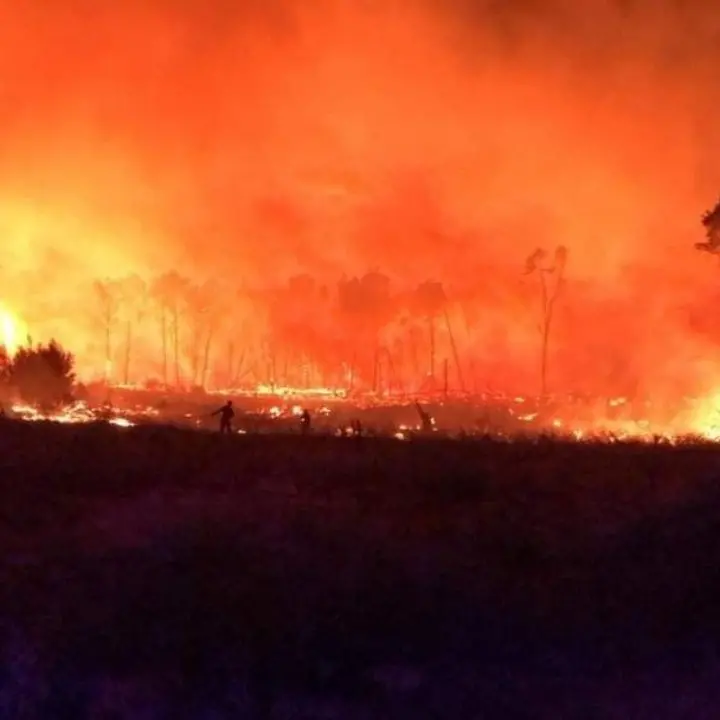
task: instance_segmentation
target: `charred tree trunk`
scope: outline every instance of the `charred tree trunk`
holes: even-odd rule
[[[161,333],[162,351],[163,385],[166,389],[168,385],[168,365],[167,328],[167,320],[165,308],[163,306],[161,313]]]
[[[398,374],[397,367],[389,348],[385,348],[385,357],[387,358],[388,376],[388,389],[389,393],[392,393],[393,389],[401,393],[403,392],[403,384],[401,379]]]
[[[544,401],[547,397],[548,385],[549,347],[550,345],[551,329],[553,324],[555,304],[560,292],[562,277],[558,280],[553,292],[548,288],[547,281],[544,274],[541,274],[541,288],[543,304],[543,315],[541,331],[541,396]]]
[[[564,286],[564,275],[568,254],[567,248],[560,244],[555,251],[554,263],[549,267],[543,265],[547,255],[544,249],[538,248],[527,258],[525,275],[538,272],[540,279],[541,303],[541,316],[538,326],[541,338],[540,359],[540,381],[541,403],[547,399],[548,381],[548,368],[550,333],[553,321],[555,304]]]
[[[105,370],[106,384],[111,382],[112,369],[111,326],[111,320],[107,316],[105,326]]]
[[[372,389],[375,394],[379,393],[380,373],[380,364],[379,349],[376,343],[375,349],[373,355],[373,364],[372,385]]]
[[[544,402],[547,396],[547,374],[550,328],[552,316],[551,305],[549,301],[547,284],[545,274],[541,272],[541,288],[543,308],[543,316],[541,332],[541,398]]]
[[[190,356],[190,370],[189,385],[192,389],[198,385],[199,365],[199,346],[201,342],[201,338],[196,335],[192,344],[192,348]]]
[[[311,382],[310,364],[308,356],[304,353],[302,353],[301,358],[301,385],[305,390],[309,389]]]
[[[230,341],[227,348],[227,363],[226,380],[228,387],[232,387],[233,378],[234,376],[233,372],[234,366],[234,353],[235,347],[234,343]]]
[[[355,374],[356,359],[356,355],[357,354],[353,353],[350,363],[349,367],[348,390],[348,394],[352,393],[354,388]]]
[[[271,350],[269,362],[269,384],[271,388],[272,392],[275,392],[277,382],[276,375],[276,355],[274,350]]]
[[[416,392],[422,381],[417,339],[415,334],[413,331],[409,337],[412,374],[413,381],[411,386]]]
[[[444,314],[445,322],[449,337],[454,360],[458,377],[458,381],[460,386],[460,389],[464,394],[465,390],[465,386],[462,368],[461,366],[459,354],[455,340],[454,334],[451,326],[448,312],[445,309]]]
[[[132,325],[130,321],[127,321],[126,328],[125,349],[123,371],[123,382],[126,387],[129,383],[132,338]]]
[[[173,307],[173,346],[174,360],[175,382],[176,387],[180,389],[181,382],[179,354],[179,323],[177,307]]]
[[[428,316],[429,336],[429,377],[434,383],[435,377],[435,364],[436,350],[435,327],[435,320],[433,316]]]
[[[230,388],[237,388],[243,376],[249,371],[243,372],[243,367],[245,362],[246,352],[244,349],[235,362],[230,382]]]
[[[204,346],[203,359],[200,382],[201,387],[205,388],[207,379],[212,341],[213,334],[211,330],[208,330]]]

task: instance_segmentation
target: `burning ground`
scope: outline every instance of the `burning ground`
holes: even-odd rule
[[[428,436],[468,440],[488,438],[510,442],[530,438],[547,437],[576,442],[716,443],[720,437],[720,398],[684,398],[683,404],[670,406],[620,397],[604,398],[569,396],[550,397],[543,401],[530,397],[497,395],[472,398],[438,400],[436,396],[384,399],[372,395],[347,397],[346,393],[320,388],[309,389],[260,387],[252,391],[177,393],[100,386],[85,391],[86,398],[52,411],[43,411],[29,404],[9,401],[6,412],[8,418],[22,421],[67,424],[107,423],[122,428],[150,425],[182,427],[205,431],[217,429],[211,413],[230,397],[234,402],[236,432],[242,434],[296,434],[300,431],[299,417],[306,408],[312,417],[312,433],[323,437],[353,435],[353,422],[359,422],[362,434],[404,440]],[[423,414],[430,420],[431,428],[423,430]]]

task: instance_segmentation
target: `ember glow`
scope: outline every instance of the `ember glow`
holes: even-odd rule
[[[274,425],[279,432],[293,431],[305,407],[294,401],[313,401],[312,415],[318,423],[317,432],[325,435],[352,436],[356,433],[352,423],[347,424],[348,414],[356,418],[381,408],[386,414],[381,428],[373,428],[372,421],[366,428],[373,434],[388,435],[402,441],[430,435],[449,438],[480,436],[508,440],[520,437],[536,437],[545,436],[575,442],[642,442],[672,445],[689,442],[720,442],[720,396],[698,400],[688,399],[684,411],[661,417],[649,404],[647,418],[616,418],[597,412],[591,416],[571,413],[567,406],[559,406],[556,416],[546,411],[526,413],[522,407],[535,401],[522,397],[510,398],[503,408],[491,426],[469,428],[457,423],[458,403],[452,403],[445,408],[445,420],[440,424],[430,415],[430,428],[423,429],[421,422],[388,424],[388,420],[409,408],[414,409],[417,401],[408,399],[402,404],[396,399],[392,406],[385,405],[375,397],[357,398],[350,405],[339,403],[321,404],[327,397],[304,394],[297,397],[290,395],[272,397],[258,392],[254,397],[263,405],[242,408],[243,399],[248,400],[249,394],[239,397],[238,434],[246,434],[249,427],[255,427],[256,418],[264,418],[268,421],[263,432],[271,432]],[[157,423],[209,429],[214,427],[205,397],[193,411],[180,413],[176,410],[121,404],[117,406],[105,405],[96,407],[81,401],[52,412],[42,411],[30,405],[15,403],[10,408],[10,417],[31,422],[43,421],[64,424],[82,424],[102,422],[121,428]],[[628,404],[627,398],[612,398],[604,402],[607,408],[617,408]],[[467,405],[479,416],[488,406]],[[277,404],[266,404],[274,399]]]
[[[79,377],[124,386],[152,381],[184,390],[238,388],[260,394],[337,396],[355,390],[381,397],[415,393],[539,393],[539,277],[522,273],[526,257],[536,249],[568,248],[565,286],[556,306],[548,352],[549,392],[580,392],[600,396],[642,395],[677,405],[683,396],[711,397],[720,385],[720,331],[715,321],[720,267],[691,248],[701,232],[699,217],[720,190],[720,128],[715,121],[718,16],[711,4],[638,1],[516,3],[416,0],[376,3],[282,0],[90,3],[0,0],[0,92],[6,112],[0,118],[1,340],[12,353],[30,335],[35,343],[55,338],[77,355]],[[358,292],[351,278],[371,278]]]
[[[83,424],[103,420],[112,425],[123,428],[131,427],[136,424],[126,417],[115,413],[111,414],[90,407],[84,402],[78,402],[53,412],[43,412],[32,406],[18,403],[11,406],[12,417],[33,422],[43,421],[64,424]]]

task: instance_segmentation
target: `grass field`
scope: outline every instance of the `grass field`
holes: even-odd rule
[[[720,700],[720,450],[711,446],[604,445],[518,442],[310,438],[295,436],[221,436],[159,427],[120,429],[103,425],[71,426],[5,421],[0,428],[0,646],[0,717],[24,719],[264,718],[413,719],[712,718]]]

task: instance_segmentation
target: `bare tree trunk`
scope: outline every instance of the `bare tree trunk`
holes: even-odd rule
[[[275,391],[276,385],[276,356],[274,351],[275,350],[271,351],[269,372],[270,376],[270,385],[273,392]]]
[[[205,370],[204,367],[204,350],[201,357],[201,348],[204,348],[203,337],[204,333],[203,328],[204,323],[199,322],[195,322],[195,327],[193,328],[194,336],[194,340],[191,352],[191,387],[203,386]],[[211,331],[208,328],[208,333]]]
[[[549,317],[548,292],[545,274],[541,271],[540,275],[542,299],[542,325],[541,348],[541,400],[545,401],[547,393],[547,365],[549,338]]]
[[[163,385],[166,389],[168,385],[168,359],[167,336],[167,321],[165,308],[163,307],[161,311],[161,324],[162,346],[163,370]]]
[[[417,339],[414,333],[410,333],[409,339],[410,345],[410,350],[412,373],[413,378],[412,387],[414,392],[416,392],[420,384],[418,381],[422,382],[419,358]]]
[[[378,347],[376,343],[373,358],[373,372],[372,387],[373,393],[377,394],[379,392],[380,374],[380,361]]]
[[[179,354],[179,331],[178,312],[177,307],[173,307],[173,329],[174,357],[175,379],[176,388],[179,388],[181,379],[180,375]]]
[[[208,330],[204,347],[203,362],[201,376],[201,386],[205,389],[209,363],[211,346],[213,334],[211,330]]]
[[[302,353],[301,358],[301,385],[305,390],[309,389],[311,382],[310,364],[308,356],[304,353]]]
[[[244,349],[240,354],[235,364],[230,382],[230,387],[234,389],[238,387],[241,379],[243,376],[247,375],[248,369],[243,373],[243,367],[246,355],[246,351]]]
[[[234,342],[230,341],[227,348],[227,377],[226,382],[228,383],[228,387],[232,387],[233,378],[234,358],[235,345]]]
[[[112,367],[111,344],[111,318],[108,313],[106,317],[105,328],[105,379],[107,385],[111,382]]]
[[[436,352],[435,329],[435,324],[433,315],[428,317],[429,333],[429,376],[434,382],[435,376],[435,356]]]
[[[131,353],[132,335],[132,326],[130,321],[127,321],[126,326],[125,351],[124,357],[123,380],[124,385],[129,385],[129,374]]]
[[[353,352],[350,363],[349,370],[348,393],[352,393],[354,388],[356,356],[354,352]]]
[[[201,368],[200,367],[200,357],[199,355],[200,339],[198,336],[194,342],[191,357],[191,378],[190,387],[197,387]]]
[[[542,336],[541,355],[541,399],[546,400],[548,389],[548,383],[547,378],[548,374],[550,334],[554,315],[554,309],[555,303],[559,295],[561,287],[562,277],[559,278],[552,294],[548,289],[544,275],[541,274],[541,282],[543,306]]]
[[[548,357],[549,339],[550,323],[546,320],[543,327],[542,344],[541,367],[541,398],[544,400],[547,396],[547,377]]]
[[[465,386],[463,374],[458,351],[447,310],[445,310],[444,313],[445,320],[450,340],[451,347],[456,367],[460,389],[464,394],[465,390]]]
[[[388,371],[388,390],[390,393],[394,389],[402,394],[404,391],[401,373],[398,373],[398,368],[389,349],[385,348],[385,355],[387,359]]]

